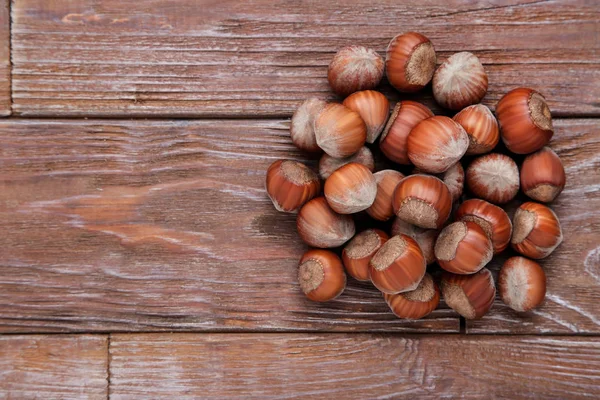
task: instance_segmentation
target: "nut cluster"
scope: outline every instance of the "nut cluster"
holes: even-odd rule
[[[425,317],[437,308],[440,299],[466,319],[482,318],[490,309],[497,293],[493,273],[486,267],[494,256],[510,248],[518,254],[507,259],[497,276],[499,298],[516,312],[525,312],[542,304],[546,290],[546,275],[537,260],[547,257],[562,243],[563,235],[558,217],[545,203],[553,202],[566,185],[565,171],[558,155],[547,146],[553,134],[551,114],[545,98],[533,89],[517,88],[504,95],[497,104],[495,114],[480,102],[487,93],[488,76],[476,54],[461,52],[450,56],[436,68],[437,59],[433,43],[421,33],[409,32],[392,38],[384,58],[377,51],[361,46],[346,46],[335,55],[328,69],[328,79],[333,92],[346,98],[340,103],[310,97],[298,107],[291,120],[290,135],[293,143],[305,152],[321,154],[317,172],[295,160],[277,160],[267,169],[266,192],[277,210],[296,214],[297,230],[301,240],[313,248],[302,255],[298,270],[299,287],[311,301],[329,301],[342,294],[346,286],[346,273],[358,281],[367,281],[380,291],[392,312],[400,318],[415,319]],[[432,83],[433,96],[439,105],[455,112],[454,116],[435,115],[428,107],[415,101],[403,100],[390,107],[390,102],[377,88],[385,73],[391,86],[403,93],[417,92]],[[512,220],[502,206],[514,200],[520,191],[532,200],[523,202],[515,211]],[[372,222],[368,229],[356,232],[355,213]],[[383,154],[387,160],[377,160],[387,167],[377,170],[374,154]],[[519,166],[511,154],[526,155]],[[501,139],[508,151],[496,148]]]

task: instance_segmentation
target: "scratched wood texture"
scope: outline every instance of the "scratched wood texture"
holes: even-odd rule
[[[321,304],[305,301],[296,283],[296,263],[305,248],[296,235],[294,215],[275,212],[263,188],[265,170],[273,160],[283,157],[305,160],[290,142],[287,121],[271,120],[75,121],[13,119],[0,121],[0,246],[3,250],[0,266],[0,332],[162,330],[233,331],[414,331],[457,332],[460,320],[451,310],[442,309],[423,320],[411,322],[395,319],[372,286],[351,281],[347,290],[337,301]],[[565,242],[544,264],[549,280],[548,302],[530,316],[519,317],[498,305],[486,319],[468,327],[480,332],[561,333],[600,333],[600,266],[598,256],[600,245],[600,199],[597,195],[600,181],[600,120],[557,120],[553,147],[565,162],[568,186],[553,206],[563,223]]]
[[[9,0],[0,0],[0,117],[8,116],[11,112],[11,94],[10,71],[10,25]]]
[[[464,2],[455,0],[441,2],[414,0],[404,2],[360,0],[341,2],[314,1],[306,2],[253,0],[249,1],[214,0],[167,2],[160,0],[75,0],[66,2],[41,0],[19,0],[12,3],[13,113],[24,116],[183,117],[288,117],[302,100],[310,96],[332,98],[326,79],[327,64],[335,52],[345,45],[360,43],[383,53],[393,35],[415,29],[431,38],[442,60],[456,51],[472,51],[481,58],[490,77],[489,91],[483,102],[493,107],[501,95],[515,87],[525,85],[536,88],[546,95],[555,116],[591,116],[600,114],[600,8],[597,1],[527,1],[517,0]],[[431,99],[430,88],[418,97],[439,112]],[[382,90],[396,100],[398,94],[385,83]]]
[[[26,336],[0,336],[0,399],[107,399],[108,387],[108,340],[106,335],[28,335]]]
[[[239,334],[223,335],[171,334],[144,334],[140,335],[112,335],[110,349],[111,399],[163,398],[193,399],[198,397],[223,399],[242,398],[411,398],[428,399],[451,398],[548,398],[561,399],[598,398],[600,394],[600,338],[530,337],[479,337],[426,335],[402,337],[389,335]]]

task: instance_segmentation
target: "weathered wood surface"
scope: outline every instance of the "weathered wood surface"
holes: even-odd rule
[[[374,335],[253,334],[209,335],[186,334],[146,334],[142,335],[112,335],[110,349],[111,399],[154,398],[262,398],[411,398],[428,399],[451,398],[550,398],[559,399],[598,398],[600,394],[600,342],[599,338],[521,337],[410,336],[406,337]]]
[[[106,399],[108,387],[108,343],[107,336],[75,335],[54,336],[42,335],[30,336],[0,336],[0,399]]]
[[[319,305],[303,299],[296,282],[296,264],[305,247],[295,234],[295,216],[276,212],[264,192],[264,175],[269,163],[278,158],[304,158],[290,143],[287,121],[56,121],[12,119],[0,122],[0,246],[4,250],[0,265],[0,332],[148,330],[252,331],[458,331],[460,321],[451,310],[441,309],[425,320],[410,322],[398,320],[389,312],[380,295],[368,285],[351,281],[347,291],[336,301]],[[514,314],[494,311],[489,318],[477,323],[479,332],[600,332],[600,289],[598,251],[600,244],[600,199],[597,193],[600,176],[600,137],[598,120],[557,120],[553,147],[565,162],[568,184],[554,207],[563,222],[566,241],[544,264],[549,276],[549,301],[531,316],[518,319]]]
[[[212,117],[289,116],[301,101],[310,96],[332,97],[326,82],[326,68],[335,51],[348,44],[363,44],[383,53],[392,36],[404,31],[417,30],[427,35],[434,42],[441,61],[454,52],[471,51],[480,57],[489,74],[490,87],[484,103],[493,107],[501,95],[512,88],[524,85],[536,88],[546,95],[555,116],[583,116],[600,115],[600,9],[596,1],[534,1],[464,2],[456,0],[441,2],[399,1],[299,2],[186,0],[177,2],[124,0],[50,2],[46,0],[17,0],[12,5],[13,113],[24,116]],[[418,97],[436,109],[428,89]],[[384,83],[383,90],[396,100],[399,96]]]
[[[273,160],[284,157],[302,158],[290,141],[287,121],[60,121],[10,120],[0,122],[0,227],[0,332],[155,330],[239,330],[414,331],[459,332],[459,319],[450,309],[440,310],[423,320],[412,322],[398,320],[388,309],[380,294],[370,285],[350,282],[344,294],[333,302],[318,304],[306,300],[296,283],[297,263],[306,247],[296,235],[295,216],[276,212],[264,190],[265,171]]]
[[[10,25],[9,0],[0,0],[0,117],[10,115],[11,111],[11,94],[10,71]]]

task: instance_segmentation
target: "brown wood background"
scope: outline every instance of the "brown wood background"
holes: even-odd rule
[[[581,398],[600,397],[600,119],[600,3],[596,1],[382,1],[321,2],[110,0],[0,0],[0,115],[11,117],[0,119],[0,398],[192,398],[359,397]],[[351,281],[341,298],[326,304],[310,303],[301,295],[295,279],[297,260],[306,248],[296,237],[294,216],[275,212],[263,189],[266,166],[279,157],[316,163],[294,148],[288,135],[289,117],[298,104],[309,96],[333,99],[326,82],[327,64],[337,49],[348,44],[364,44],[383,53],[391,36],[412,29],[431,37],[441,61],[456,51],[471,51],[480,57],[489,75],[490,89],[483,102],[493,109],[500,96],[516,86],[530,86],[546,94],[555,119],[556,132],[551,145],[565,163],[568,186],[552,206],[562,221],[566,241],[543,264],[549,280],[546,304],[527,314],[518,315],[498,302],[483,320],[466,322],[444,306],[422,321],[405,321],[395,318],[372,286]],[[401,96],[383,82],[382,89],[393,101],[412,97],[443,113],[434,103],[429,88],[415,96]],[[491,264],[496,274],[503,258]]]

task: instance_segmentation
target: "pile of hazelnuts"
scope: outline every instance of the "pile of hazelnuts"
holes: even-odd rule
[[[509,245],[522,256],[509,257],[499,272],[498,287],[502,301],[518,312],[528,311],[542,303],[546,290],[546,275],[536,260],[549,256],[562,241],[561,226],[555,213],[543,203],[552,202],[565,186],[565,172],[560,159],[547,145],[553,134],[551,113],[543,96],[533,89],[517,88],[503,96],[496,106],[496,116],[480,102],[487,92],[488,77],[479,59],[469,52],[453,54],[436,69],[436,53],[430,40],[419,33],[410,32],[393,37],[387,49],[385,60],[374,50],[359,46],[344,47],[333,57],[328,70],[328,81],[333,91],[344,99],[342,103],[329,103],[316,98],[307,99],[293,115],[290,128],[291,139],[298,148],[311,153],[324,152],[319,162],[319,176],[303,163],[291,160],[277,160],[269,167],[266,179],[267,192],[276,208],[284,212],[297,212],[297,231],[303,242],[317,249],[308,250],[300,259],[298,273],[299,285],[308,298],[315,301],[328,301],[340,295],[346,286],[346,272],[358,281],[370,281],[378,289],[393,312],[400,318],[417,319],[429,315],[438,305],[441,293],[449,306],[468,320],[480,318],[491,308],[496,292],[494,278],[485,266]],[[374,90],[383,78],[384,68],[389,83],[400,92],[411,93],[421,90],[432,81],[433,98],[444,108],[459,112],[452,118],[436,115],[424,105],[414,101],[400,100],[390,113],[390,101],[381,93]],[[394,164],[413,166],[409,176],[391,168],[376,172],[373,154],[365,143],[374,144],[377,139],[382,154]],[[377,222],[395,218],[389,234],[380,229],[367,229],[357,234],[353,214],[364,212]],[[532,200],[519,205],[512,220],[501,206],[514,199],[520,188]],[[501,139],[509,153],[526,156],[519,167],[509,155],[493,152]],[[436,279],[426,272],[427,266],[435,262],[444,270]],[[464,181],[473,197],[462,202]],[[465,172],[460,161],[466,154],[471,160]],[[323,196],[320,178],[324,179]]]

